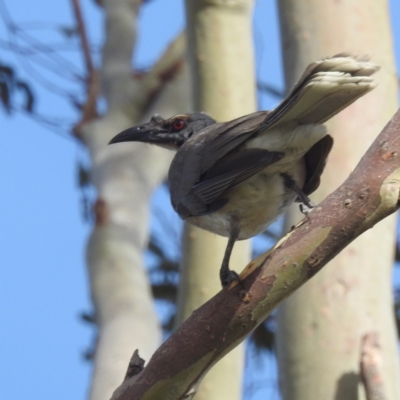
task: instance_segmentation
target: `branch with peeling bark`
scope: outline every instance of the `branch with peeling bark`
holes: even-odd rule
[[[241,274],[244,287],[234,282],[228,290],[223,290],[201,307],[159,348],[141,373],[125,381],[114,393],[113,400],[137,400],[147,398],[169,400],[192,398],[201,380],[214,364],[241,342],[266,318],[277,305],[313,276],[355,238],[398,209],[400,188],[400,109],[377,138],[348,179],[284,237],[274,248],[251,262]]]

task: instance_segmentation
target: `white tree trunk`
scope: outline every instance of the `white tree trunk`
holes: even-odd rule
[[[285,400],[349,400],[365,398],[364,388],[360,386],[359,369],[362,336],[372,331],[377,331],[382,348],[384,383],[387,400],[400,399],[400,379],[397,341],[393,315],[391,277],[395,240],[394,217],[386,219],[352,243],[323,270],[281,306],[278,318],[277,345],[282,395]],[[343,2],[322,2],[318,0],[283,0],[278,3],[280,10],[282,41],[287,87],[291,86],[309,62],[344,51],[372,56],[372,60],[383,67],[378,75],[379,85],[374,91],[347,108],[326,125],[336,142],[322,178],[322,186],[312,198],[317,203],[340,185],[356,165],[367,148],[396,109],[397,88],[387,5],[385,0],[351,0]],[[299,218],[294,212],[286,225],[292,226]],[[364,193],[368,197],[368,186]]]
[[[226,121],[254,111],[256,107],[256,102],[252,32],[252,16],[253,0],[220,1],[188,0],[186,3],[188,24],[189,50],[193,75],[195,110],[207,112],[218,121]],[[221,289],[219,272],[227,242],[227,239],[186,224],[184,232],[182,271],[178,307],[178,323],[182,322],[196,309]],[[242,344],[218,363],[202,382],[196,397],[198,399],[241,399],[244,358],[244,348]],[[236,243],[231,259],[230,267],[240,272],[249,260],[250,254],[250,241]]]
[[[148,238],[148,221],[150,196],[154,188],[165,178],[173,153],[159,148],[137,143],[107,146],[108,141],[116,134],[157,112],[168,115],[191,110],[190,87],[188,74],[184,59],[185,39],[182,35],[169,48],[158,64],[142,80],[134,80],[131,63],[136,34],[136,17],[141,1],[125,0],[114,1],[105,0],[103,4],[106,18],[106,27],[101,74],[102,92],[108,102],[108,110],[105,116],[82,125],[80,135],[90,151],[92,159],[92,179],[98,193],[98,198],[94,207],[96,224],[90,236],[87,248],[87,259],[91,294],[95,311],[95,319],[99,330],[94,359],[94,368],[89,398],[93,400],[105,400],[110,398],[114,390],[122,382],[133,351],[138,348],[142,358],[149,359],[162,340],[161,331],[155,310],[148,277],[143,261],[143,254]],[[176,71],[175,78],[163,86],[160,82],[160,71],[175,67]],[[158,87],[161,91],[149,107],[145,106]]]

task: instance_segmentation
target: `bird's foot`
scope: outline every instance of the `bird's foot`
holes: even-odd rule
[[[303,204],[300,205],[300,210],[303,214],[307,215],[315,206],[315,205],[310,199],[297,185],[293,178],[287,174],[281,174],[284,180],[286,187],[290,188],[292,190],[296,193],[298,197],[296,201],[301,201]]]
[[[229,238],[222,263],[220,270],[220,279],[223,289],[230,285],[234,281],[238,281],[243,288],[243,284],[238,275],[235,271],[230,269],[229,266],[230,257],[233,249],[234,244],[238,238],[240,230],[239,227],[239,221],[237,217],[231,215],[231,230]]]
[[[305,204],[305,203],[299,205],[300,212],[305,215],[307,216],[313,209],[315,206],[315,204],[310,201],[309,204]]]
[[[225,288],[229,286],[232,282],[236,281],[243,286],[243,284],[237,272],[228,268],[221,268],[220,273],[220,280],[223,288]]]

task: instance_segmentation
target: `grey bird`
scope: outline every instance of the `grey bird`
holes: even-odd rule
[[[235,241],[250,238],[262,232],[297,200],[309,207],[313,206],[307,196],[317,189],[333,142],[323,123],[359,98],[377,86],[371,76],[380,68],[365,57],[355,57],[345,54],[338,55],[315,62],[308,66],[303,74],[284,100],[273,111],[262,111],[243,116],[228,122],[218,123],[206,114],[200,113],[181,114],[165,120],[156,114],[148,123],[127,129],[113,138],[110,143],[133,141],[150,143],[177,151],[169,170],[169,182],[172,206],[181,218],[198,227],[229,238],[220,272],[221,282],[224,288],[233,280],[238,279],[238,275],[229,269],[229,260]]]

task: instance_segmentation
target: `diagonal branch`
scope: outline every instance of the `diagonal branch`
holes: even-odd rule
[[[145,369],[138,375],[126,381],[114,394],[113,400],[137,400],[147,398],[169,400],[192,398],[202,378],[213,365],[242,341],[260,324],[277,305],[313,276],[353,240],[385,217],[395,212],[399,206],[400,178],[400,109],[377,138],[348,179],[305,218],[272,249],[251,262],[241,274],[245,290],[234,282],[228,290],[223,290],[196,311],[156,352]]]
[[[100,91],[99,82],[99,75],[94,67],[85,25],[80,4],[80,0],[72,0],[73,8],[80,38],[82,51],[86,66],[87,73],[86,80],[86,86],[87,96],[86,101],[82,108],[82,115],[81,120],[77,123],[73,129],[73,132],[78,139],[81,139],[79,131],[83,124],[97,117],[97,100]]]

